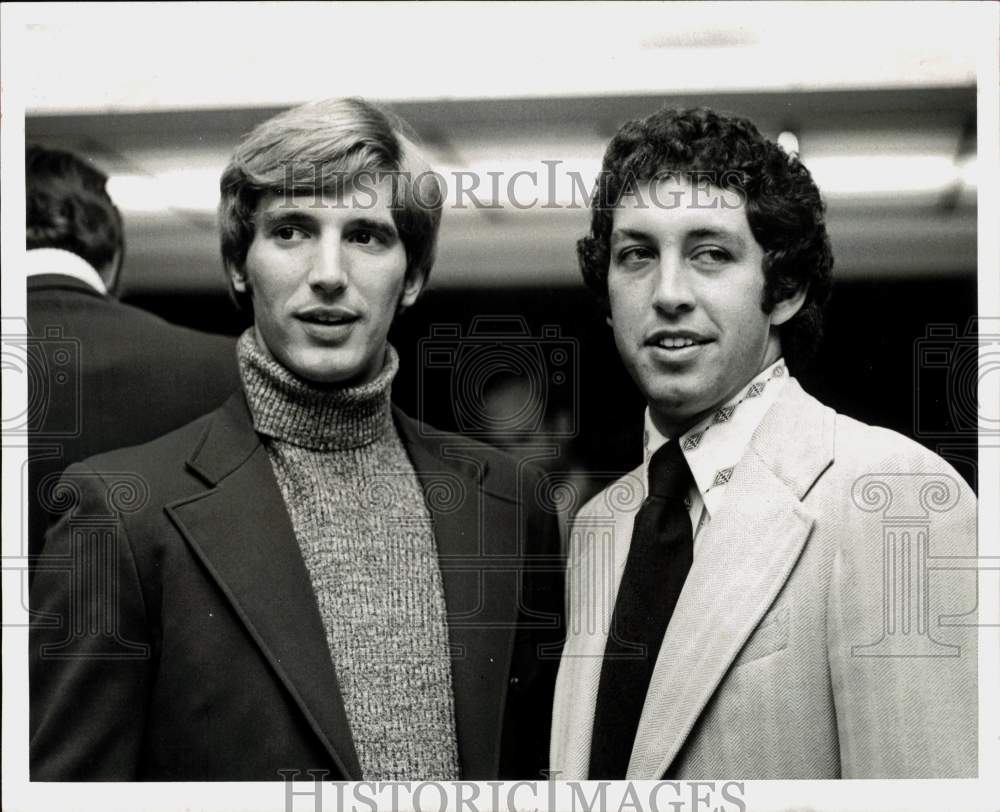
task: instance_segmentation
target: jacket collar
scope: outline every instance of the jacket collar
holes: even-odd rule
[[[205,481],[207,485],[214,486],[248,461],[261,445],[260,437],[253,428],[251,414],[244,394],[241,388],[232,394],[222,406],[214,412],[210,421],[187,460],[187,467]]]
[[[85,260],[72,252],[55,248],[35,248],[26,253],[25,272],[28,278],[57,275],[83,283],[97,293],[103,296],[107,294],[107,288],[99,273]]]
[[[27,291],[61,290],[70,291],[76,293],[81,293],[102,301],[109,301],[110,297],[100,293],[84,281],[62,274],[46,273],[28,277],[26,282]]]
[[[260,437],[253,427],[251,414],[244,393],[239,389],[215,413],[187,460],[187,466],[208,484],[214,486],[246,462],[261,444]],[[394,406],[393,411],[394,423],[424,488],[439,483],[429,477],[429,472],[442,468],[474,483],[477,487],[483,483],[489,470],[488,461],[474,460],[462,451],[470,447],[456,436],[430,430]],[[512,497],[502,491],[494,495]]]

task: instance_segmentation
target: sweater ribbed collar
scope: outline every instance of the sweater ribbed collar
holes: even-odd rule
[[[342,387],[318,385],[302,379],[268,356],[257,344],[252,326],[240,338],[237,345],[239,368],[254,427],[258,433],[299,446],[323,451],[354,448],[370,444],[393,429],[390,398],[392,382],[398,369],[398,356],[393,347],[387,343],[384,367],[375,379],[362,385]]]

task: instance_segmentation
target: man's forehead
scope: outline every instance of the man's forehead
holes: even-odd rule
[[[745,231],[750,230],[746,215],[745,197],[739,189],[723,188],[704,179],[669,176],[671,177],[634,182],[627,187],[614,211],[614,223],[616,228],[624,226],[669,227]]]
[[[631,180],[625,183],[620,206],[632,206],[650,201],[666,206],[704,208],[742,208],[745,204],[745,192],[728,177],[724,177],[719,173],[703,172],[690,174],[666,172],[645,180]]]
[[[261,197],[256,209],[256,215],[272,217],[287,213],[296,213],[321,216],[325,213],[348,214],[375,220],[385,220],[392,224],[393,197],[391,185],[387,181],[383,183],[357,183],[341,189],[316,189],[298,188],[290,190],[278,190],[267,192]]]

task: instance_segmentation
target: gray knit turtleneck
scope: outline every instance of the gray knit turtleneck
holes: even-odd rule
[[[433,528],[418,478],[396,432],[391,416],[390,387],[399,365],[395,350],[389,345],[384,369],[374,381],[349,388],[323,388],[298,378],[261,351],[250,328],[238,341],[239,368],[256,431],[262,435],[315,592],[364,779],[379,781],[459,778],[445,602]]]

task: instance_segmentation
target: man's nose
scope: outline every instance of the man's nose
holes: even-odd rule
[[[654,307],[662,312],[672,314],[692,309],[695,303],[693,290],[691,284],[691,270],[682,256],[673,256],[663,253],[658,268],[654,293]]]
[[[317,240],[309,272],[308,281],[311,287],[326,292],[336,292],[346,287],[348,276],[347,264],[348,260],[342,241],[339,234]]]

